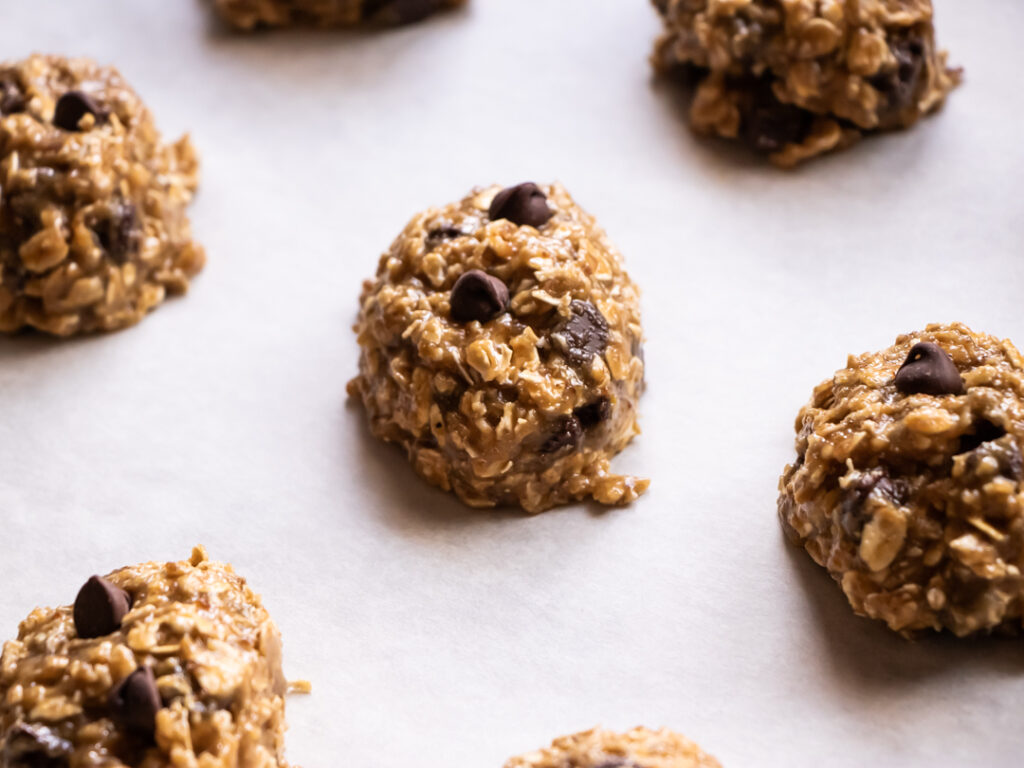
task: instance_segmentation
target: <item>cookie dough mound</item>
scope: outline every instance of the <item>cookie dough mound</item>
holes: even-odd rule
[[[258,598],[230,566],[210,561],[199,547],[186,562],[140,564],[87,580],[72,605],[52,609],[36,608],[20,625],[18,639],[5,643],[0,661],[0,765],[10,768],[92,768],[188,766],[266,768],[283,766],[284,692],[279,633]]]
[[[181,294],[205,262],[204,251],[192,241],[185,210],[197,186],[197,157],[187,136],[172,144],[164,143],[143,103],[114,69],[100,67],[88,60],[37,55],[18,63],[0,66],[0,333],[32,328],[59,336],[120,329],[136,323],[169,294]]]
[[[659,72],[680,74],[696,87],[689,118],[696,132],[742,140],[781,166],[791,166],[803,160],[845,146],[867,132],[907,128],[940,106],[961,76],[947,67],[945,53],[936,50],[931,0],[900,0],[896,2],[841,0],[733,0],[653,0],[665,23],[665,33],[657,44],[653,61]]]
[[[403,445],[417,471],[429,482],[454,492],[470,506],[519,505],[532,513],[589,496],[604,504],[630,503],[646,490],[649,481],[609,473],[609,460],[638,433],[636,406],[643,387],[642,332],[637,291],[606,235],[561,186],[522,185],[504,190],[494,187],[475,191],[459,202],[417,215],[380,260],[376,280],[365,283],[356,331],[361,349],[359,376],[349,384],[349,394],[362,399],[375,436]]]
[[[1017,633],[1022,627],[1024,548],[1024,459],[1024,361],[1010,342],[974,332],[961,324],[933,325],[920,333],[900,336],[892,348],[848,359],[847,367],[820,385],[797,418],[797,462],[787,468],[780,482],[779,514],[785,531],[838,581],[857,614],[885,621],[891,629],[908,634],[921,630],[949,630],[959,636],[998,631]]]
[[[506,763],[505,768],[720,768],[720,763],[714,758],[702,751],[699,746],[684,737],[665,729],[654,731],[644,728],[636,728],[623,735],[601,730],[593,730],[556,739],[550,748],[511,759]]]
[[[365,22],[389,24],[406,24],[419,21],[436,12],[465,4],[466,0],[215,0],[216,7],[222,18],[234,27],[244,30],[250,30],[263,27],[280,27],[296,25],[311,25],[324,27],[349,26]]]

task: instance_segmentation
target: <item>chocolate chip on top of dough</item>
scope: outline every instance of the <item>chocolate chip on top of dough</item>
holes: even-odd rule
[[[894,379],[897,389],[904,394],[958,395],[964,392],[964,384],[959,372],[948,353],[936,344],[929,342],[921,342],[912,347],[905,361],[898,371]]]
[[[110,695],[110,705],[116,717],[128,728],[140,734],[148,736],[154,734],[156,716],[162,705],[154,674],[149,666],[140,666],[113,689]]]
[[[528,182],[504,189],[495,196],[489,208],[489,215],[492,220],[506,219],[518,225],[538,228],[544,225],[554,214],[548,204],[546,194],[534,183]]]
[[[465,323],[473,321],[486,322],[507,310],[509,301],[509,292],[507,286],[500,280],[480,270],[474,269],[466,272],[457,279],[453,287],[451,297],[451,315],[454,322]]]
[[[73,606],[73,617],[78,636],[82,638],[95,638],[110,634],[119,629],[124,618],[131,606],[131,598],[126,591],[99,576],[92,576],[79,591]]]
[[[818,386],[797,417],[796,461],[784,470],[777,509],[785,533],[834,577],[856,613],[886,622],[891,629],[909,635],[925,630],[948,630],[959,636],[993,633],[1021,633],[1024,620],[1024,359],[1011,342],[973,331],[959,323],[930,325],[922,332],[900,336],[893,345],[878,352],[849,357],[846,367]]]
[[[0,767],[5,768],[85,768],[137,766],[203,766],[207,768],[284,768],[285,693],[280,635],[258,597],[230,565],[209,560],[199,546],[187,560],[138,563],[89,580],[72,606],[33,609],[19,625],[17,637],[4,643],[0,652]],[[129,593],[134,604],[126,612]]]
[[[56,102],[53,121],[56,126],[67,131],[81,131],[81,121],[87,115],[91,115],[97,125],[107,119],[107,111],[100,107],[92,97],[84,92],[75,90],[64,93]]]
[[[571,314],[550,337],[557,347],[574,366],[587,366],[595,356],[603,354],[607,346],[609,329],[607,321],[596,306],[589,302],[574,299],[570,306]]]
[[[648,480],[612,473],[609,461],[638,434],[637,405],[645,383],[638,290],[626,273],[621,257],[594,219],[577,205],[562,186],[529,184],[504,189],[494,186],[474,190],[459,201],[416,214],[379,261],[375,279],[364,284],[356,330],[360,347],[359,375],[349,383],[349,393],[362,401],[374,435],[402,446],[418,474],[475,507],[518,505],[532,513],[588,497],[605,504],[627,504],[647,490]]]

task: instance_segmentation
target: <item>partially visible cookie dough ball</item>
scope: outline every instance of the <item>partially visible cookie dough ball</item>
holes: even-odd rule
[[[192,241],[186,209],[197,186],[197,157],[187,136],[172,144],[164,143],[148,110],[115,69],[99,67],[89,60],[35,55],[24,61],[0,67],[0,332],[31,328],[57,335],[116,330],[134,324],[171,294],[183,294],[206,260],[202,248]]]
[[[961,76],[946,65],[946,54],[936,49],[931,0],[902,0],[898,2],[839,0],[737,0],[729,3],[710,0],[652,0],[664,19],[665,32],[655,48],[654,64],[663,74],[678,74],[696,86],[689,119],[697,132],[742,140],[783,167],[847,145],[867,132],[906,128],[939,107]]]
[[[720,763],[690,740],[666,729],[655,731],[644,728],[636,728],[624,734],[601,730],[593,730],[556,739],[549,748],[510,759],[503,768],[721,768]]]
[[[356,331],[361,349],[359,376],[350,383],[348,391],[365,405],[374,435],[404,447],[417,471],[428,481],[454,493],[471,506],[519,505],[532,513],[589,496],[604,504],[630,503],[646,490],[649,481],[610,473],[609,462],[639,432],[636,411],[644,374],[638,291],[626,273],[619,254],[592,218],[578,207],[562,187],[525,184],[503,190],[498,187],[477,190],[459,202],[418,214],[380,260],[376,279],[365,284]]]
[[[239,29],[248,30],[263,27],[279,27],[297,25],[310,25],[326,27],[355,25],[364,22],[388,24],[405,24],[417,22],[438,11],[463,5],[468,0],[214,0],[217,10],[225,21]]]
[[[256,595],[229,565],[210,561],[200,547],[185,561],[163,563],[151,562],[123,568],[103,577],[88,578],[71,604],[56,608],[35,608],[20,625],[17,639],[4,644],[0,662],[0,764],[6,768],[95,768],[197,766],[208,768],[284,768],[284,697],[287,687],[281,666],[281,645],[278,631]]]
[[[1022,627],[1024,550],[1024,360],[1012,344],[958,324],[929,326],[922,332],[900,336],[893,346],[878,353],[850,356],[846,368],[818,386],[797,420],[797,462],[786,469],[780,483],[779,513],[785,531],[838,581],[856,613],[885,621],[891,629],[908,634],[920,630],[949,630],[959,636],[998,631],[1018,633]]]

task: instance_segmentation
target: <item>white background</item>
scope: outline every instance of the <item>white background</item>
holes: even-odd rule
[[[289,758],[304,766],[491,768],[558,735],[592,726],[668,725],[694,738],[729,766],[1008,765],[1019,763],[1024,660],[1019,642],[941,638],[910,643],[851,613],[836,585],[780,535],[775,513],[777,476],[792,456],[793,418],[813,387],[856,352],[878,349],[931,321],[957,320],[1024,344],[1023,111],[1020,40],[1024,16],[1021,0],[939,1],[939,38],[968,76],[943,113],[905,134],[876,138],[795,172],[779,172],[723,145],[693,139],[673,89],[652,82],[647,58],[659,25],[644,0],[474,0],[472,8],[413,28],[377,33],[225,34],[198,0],[1,0],[0,49],[7,58],[39,51],[86,55],[117,65],[150,104],[167,136],[190,130],[203,158],[202,186],[191,217],[210,262],[191,292],[124,333],[63,343],[28,335],[0,341],[0,626],[7,637],[35,604],[69,604],[86,576],[140,560],[184,558],[198,541],[250,579],[283,630],[288,676],[313,680],[314,695],[289,700]],[[643,290],[649,389],[642,403],[643,434],[616,465],[654,478],[650,493],[629,509],[571,507],[534,517],[471,510],[417,480],[398,450],[374,442],[344,392],[358,356],[351,330],[360,283],[414,211],[458,198],[476,184],[560,180],[606,227]]]

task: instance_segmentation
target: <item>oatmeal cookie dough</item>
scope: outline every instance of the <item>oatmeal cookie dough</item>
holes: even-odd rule
[[[0,66],[0,333],[32,328],[59,336],[121,329],[137,322],[169,294],[182,294],[205,263],[204,250],[192,241],[186,211],[197,185],[197,158],[187,136],[169,145],[163,141],[148,110],[116,70],[86,60],[36,55],[23,61]]]
[[[239,29],[246,30],[268,27],[280,27],[296,25],[310,25],[324,27],[349,26],[365,22],[385,24],[405,24],[417,22],[436,12],[465,4],[467,0],[214,0],[217,11],[226,22]]]
[[[1024,360],[1011,343],[956,324],[932,324],[922,332],[900,336],[888,350],[850,357],[846,368],[818,386],[797,419],[797,463],[786,468],[780,482],[779,513],[784,530],[837,580],[857,614],[885,621],[891,629],[907,634],[922,630],[949,630],[959,636],[993,632],[1018,633],[1022,627],[1024,548],[1024,459]]]
[[[665,31],[656,46],[653,62],[660,73],[680,75],[695,88],[689,118],[696,132],[741,140],[782,166],[792,166],[808,158],[848,145],[867,132],[907,128],[940,106],[961,75],[947,66],[945,53],[936,49],[931,0],[662,0],[653,0],[664,21]]]
[[[35,609],[20,625],[18,639],[5,643],[0,661],[0,765],[4,768],[164,768],[190,766],[210,768],[283,768],[284,698],[286,684],[281,669],[280,634],[254,593],[229,565],[208,561],[205,551],[197,547],[189,560],[169,563],[143,563],[87,580],[71,606]]]
[[[549,748],[511,759],[506,763],[504,768],[721,768],[719,761],[701,750],[699,746],[682,736],[665,729],[655,731],[640,727],[623,734],[597,729],[557,739]]]
[[[609,462],[638,432],[636,407],[645,382],[638,291],[625,271],[619,254],[591,216],[579,208],[561,185],[542,187],[529,183],[503,190],[496,186],[474,191],[459,202],[418,214],[380,260],[376,279],[365,284],[356,329],[361,350],[359,376],[349,384],[349,393],[364,403],[375,436],[404,446],[417,472],[431,483],[453,491],[470,506],[519,505],[531,513],[590,496],[604,504],[630,503],[646,490],[650,481],[610,473]]]

